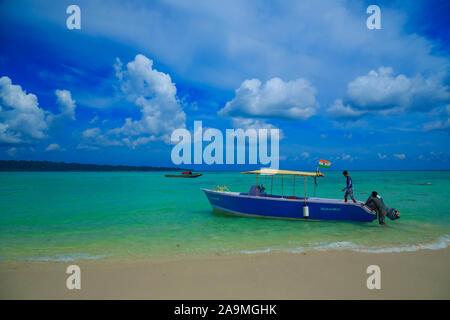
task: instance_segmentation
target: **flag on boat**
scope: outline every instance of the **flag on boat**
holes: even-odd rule
[[[320,159],[319,162],[319,167],[329,168],[331,166],[331,162],[324,160]]]

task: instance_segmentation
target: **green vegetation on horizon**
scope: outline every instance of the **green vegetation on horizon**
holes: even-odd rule
[[[62,162],[40,161],[11,160],[0,160],[0,171],[178,171],[185,170],[181,168],[169,167],[137,166],[115,165],[101,165],[91,164],[69,163]]]

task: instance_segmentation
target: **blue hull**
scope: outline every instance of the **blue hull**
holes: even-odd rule
[[[315,220],[353,221],[360,222],[372,222],[375,218],[375,214],[365,207],[361,207],[361,205],[341,200],[314,198],[307,198],[306,202],[309,209],[309,217],[303,217],[303,208],[305,204],[304,198],[287,199],[287,197],[273,196],[253,196],[243,193],[214,191],[205,189],[202,189],[205,193],[214,210],[227,213],[241,215],[257,217],[288,219]]]

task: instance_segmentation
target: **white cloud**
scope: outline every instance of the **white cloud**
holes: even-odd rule
[[[87,130],[83,131],[82,136],[85,139],[94,138],[101,134],[101,130],[98,128],[93,128],[89,129],[85,129]]]
[[[354,109],[349,105],[343,105],[342,99],[336,99],[333,104],[333,105],[328,108],[327,111],[332,117],[337,118],[349,119],[352,118],[357,118],[364,114],[366,112],[364,111],[359,111]]]
[[[226,103],[225,107],[218,112],[220,116],[251,117],[272,117],[304,120],[316,114],[316,110],[318,106],[316,99],[317,90],[305,79],[300,78],[293,81],[286,82],[279,78],[272,78],[263,84],[257,79],[245,80],[235,92],[235,97],[230,101]]]
[[[442,130],[446,130],[450,128],[450,118],[445,119],[447,120],[438,120],[424,124],[423,129],[425,131]]]
[[[387,157],[387,155],[379,153],[377,155],[379,159],[386,159]]]
[[[123,145],[123,143],[117,139],[113,139],[107,135],[102,133],[100,129],[101,128],[96,127],[96,128],[87,129],[84,131],[82,133],[83,142],[78,146],[79,149],[83,149],[84,147],[88,148],[94,146],[92,147],[99,146],[119,146]]]
[[[97,116],[93,117],[89,122],[91,124],[93,124],[98,121],[99,117]]]
[[[449,158],[448,154],[443,153],[445,152],[437,151],[431,151],[431,152],[424,154],[420,154],[418,157],[418,159],[428,161],[438,161],[447,162]]]
[[[179,103],[176,96],[176,87],[169,75],[153,69],[153,61],[144,56],[139,54],[135,59],[127,64],[124,70],[122,64],[119,59],[115,65],[116,75],[120,82],[122,91],[126,94],[127,98],[131,101],[140,109],[142,116],[140,120],[134,120],[130,118],[126,118],[123,126],[108,131],[108,134],[115,134],[124,137],[126,144],[130,146],[135,146],[157,140],[162,140],[167,143],[170,143],[170,136],[173,130],[180,128],[185,128],[185,124],[186,116]]]
[[[342,160],[347,160],[351,161],[354,159],[350,156],[352,155],[347,154],[343,154],[342,156]]]
[[[398,159],[402,160],[406,158],[406,155],[404,154],[394,154],[393,156]]]
[[[59,144],[53,143],[49,145],[48,145],[46,149],[45,150],[46,152],[53,151],[63,151],[66,149],[61,148]]]
[[[12,147],[7,150],[6,149],[6,153],[11,157],[14,157],[17,151],[17,149],[18,148]]]
[[[345,101],[357,112],[380,112],[385,114],[394,113],[399,113],[407,111],[428,111],[450,101],[450,94],[449,87],[443,84],[444,79],[441,74],[425,78],[419,74],[415,78],[410,78],[402,74],[395,76],[392,68],[386,67],[380,67],[377,71],[373,70],[366,75],[358,77],[348,85]]]
[[[77,149],[84,150],[97,150],[100,148],[98,147],[89,145],[82,143],[80,143],[77,147]]]
[[[326,0],[320,1],[309,0],[303,1],[287,0],[274,3],[237,0],[223,1],[158,1],[127,3],[118,0],[80,1],[84,16],[90,26],[82,31],[91,36],[102,37],[143,49],[154,56],[161,57],[163,62],[185,79],[207,83],[211,85],[232,88],[246,75],[263,78],[276,73],[287,78],[296,78],[299,69],[309,77],[316,75],[320,78],[316,83],[322,83],[331,90],[338,90],[333,87],[324,83],[330,79],[334,85],[344,77],[351,77],[353,71],[375,62],[382,62],[388,65],[398,65],[414,70],[442,70],[446,58],[433,55],[434,42],[416,34],[408,34],[406,26],[410,9],[397,2],[392,5],[382,7],[382,31],[368,30],[365,26],[367,4],[361,1],[353,2]],[[37,4],[18,8],[11,5],[5,8],[13,11],[18,18],[31,24],[58,23],[61,19],[59,10],[42,10],[46,1],[41,1]],[[208,63],[198,63],[207,55]],[[359,58],[348,59],[349,55]]]
[[[9,77],[4,76],[0,78],[0,143],[9,144],[14,144],[29,143],[36,139],[39,140],[47,137],[46,131],[47,131],[51,122],[57,118],[68,117],[75,120],[75,101],[72,100],[70,92],[66,90],[56,90],[57,102],[60,108],[60,113],[56,115],[39,107],[38,98],[32,93],[27,93],[22,89],[20,85],[13,85]]]
[[[41,139],[46,137],[45,131],[49,128],[45,119],[45,113],[43,109],[39,108],[37,97],[31,93],[27,94],[19,85],[13,85],[9,77],[4,76],[0,78],[0,143],[13,144],[27,142],[31,139]]]
[[[311,155],[307,152],[302,152],[301,155],[302,158],[305,159],[309,158],[310,156]]]
[[[327,137],[327,135],[325,134],[321,134],[321,136],[319,136],[323,139],[326,139]]]
[[[160,72],[153,68],[153,61],[138,53],[135,59],[124,66],[118,58],[114,66],[115,71],[121,90],[129,101],[141,110],[141,119],[137,120],[126,118],[124,125],[103,132],[99,127],[85,130],[82,134],[83,141],[77,148],[82,149],[91,149],[100,146],[118,146],[125,145],[133,149],[141,145],[160,140],[170,145],[170,136],[173,130],[185,127],[186,116],[176,95],[177,91],[176,86],[172,81],[170,75]],[[89,123],[95,123],[99,117],[95,117]],[[106,123],[105,119],[102,124]]]
[[[262,119],[245,118],[241,118],[237,117],[236,118],[232,118],[232,122],[233,128],[237,129],[240,128],[244,130],[251,129],[256,129],[254,130],[263,129],[267,129],[268,131],[268,138],[272,137],[271,136],[270,133],[270,129],[278,129],[279,131],[279,138],[280,140],[284,138],[284,135],[281,129],[269,123]]]
[[[424,130],[422,131],[444,130],[450,129],[450,103],[449,106],[448,104],[442,113],[444,118],[444,119],[437,120],[430,122],[424,124],[422,129]]]
[[[72,99],[71,94],[71,92],[67,90],[57,90],[56,89],[55,94],[57,97],[57,102],[60,108],[60,115],[63,116],[69,117],[70,119],[75,120],[75,114],[76,102]]]

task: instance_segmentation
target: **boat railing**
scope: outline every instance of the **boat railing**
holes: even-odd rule
[[[231,191],[224,185],[221,186],[217,185],[211,190],[216,191],[226,192],[225,191],[230,193]]]

